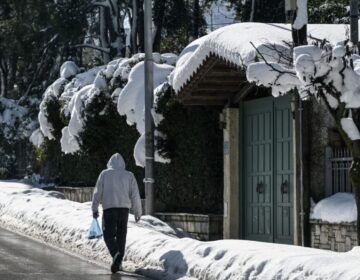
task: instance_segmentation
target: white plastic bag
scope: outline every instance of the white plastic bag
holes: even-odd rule
[[[103,235],[103,233],[99,225],[98,220],[94,218],[91,223],[87,235],[87,239],[101,239]]]

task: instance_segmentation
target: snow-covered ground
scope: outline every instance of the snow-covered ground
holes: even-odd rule
[[[360,279],[360,248],[358,247],[347,253],[338,253],[322,250],[285,245],[239,240],[225,240],[210,242],[202,242],[188,238],[179,238],[175,231],[159,220],[145,215],[137,225],[134,221],[134,217],[130,216],[128,228],[127,247],[124,265],[126,269],[133,270],[137,269],[139,273],[158,279],[279,279]],[[0,225],[9,228],[95,260],[109,263],[110,259],[105,246],[103,240],[87,240],[85,236],[88,227],[91,221],[90,203],[78,203],[65,200],[56,192],[48,192],[16,182],[0,182]]]

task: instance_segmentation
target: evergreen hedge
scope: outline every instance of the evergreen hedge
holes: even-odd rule
[[[223,159],[222,148],[223,144],[222,131],[219,127],[219,114],[222,108],[210,107],[187,107],[178,102],[170,87],[159,100],[157,111],[163,114],[164,119],[158,127],[158,130],[166,135],[165,139],[158,139],[158,147],[161,155],[171,159],[170,164],[157,164],[155,169],[156,173],[156,198],[158,203],[160,202],[166,211],[173,212],[210,213],[218,214],[222,213],[223,193]]]

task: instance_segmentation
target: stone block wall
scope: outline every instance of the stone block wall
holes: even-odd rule
[[[85,202],[92,201],[93,191],[94,193],[94,187],[84,187],[78,188],[68,187],[64,187],[58,186],[60,187],[55,187],[54,190],[57,191],[62,192],[65,196],[66,199],[73,201],[82,203]]]
[[[174,228],[179,229],[190,236],[196,239],[205,241],[223,239],[223,215],[203,215],[199,214],[177,213],[157,213],[154,215]],[[83,187],[79,188],[67,187],[57,187],[53,188],[48,188],[49,191],[54,190],[63,193],[66,199],[73,201],[82,203],[85,202],[92,201],[93,191],[94,193],[94,187]],[[145,213],[145,200],[143,198],[142,203],[143,213]],[[131,208],[129,213],[132,213]]]
[[[156,213],[155,216],[172,226],[185,232],[189,234],[190,236],[199,240],[207,241],[210,240],[218,240],[223,238],[223,215],[203,215],[199,214],[177,213]]]
[[[65,198],[69,200],[82,203],[92,201],[93,194],[94,190],[94,187],[68,187],[58,186],[54,188],[48,188],[48,190],[53,190],[58,191],[64,194]],[[145,200],[141,199],[143,215],[145,212]],[[130,209],[130,213],[134,214],[133,213],[132,209]]]
[[[357,240],[356,223],[349,223],[333,224],[325,222],[318,220],[310,220],[311,228],[311,247],[321,249],[325,249],[340,252],[346,252],[351,250],[355,246],[357,246]]]

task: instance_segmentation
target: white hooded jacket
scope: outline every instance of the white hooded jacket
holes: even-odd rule
[[[98,207],[101,202],[104,210],[111,208],[133,208],[135,216],[140,217],[142,213],[141,201],[137,183],[134,175],[125,169],[125,163],[122,156],[116,152],[110,159],[107,165],[107,169],[102,171],[98,178],[93,196],[92,207],[92,212],[98,212]]]

